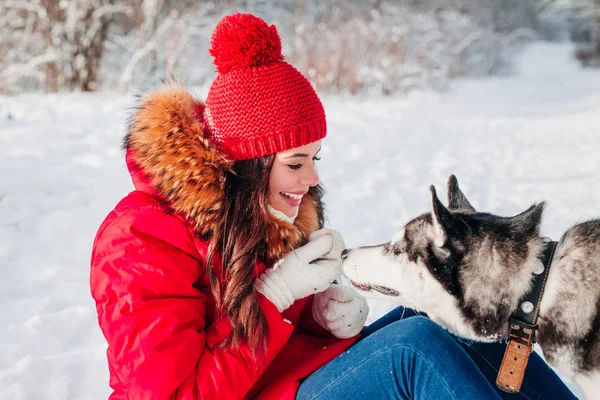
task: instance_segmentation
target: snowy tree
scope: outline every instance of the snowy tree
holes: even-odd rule
[[[136,74],[184,77],[185,71],[178,67],[186,62],[187,47],[192,36],[206,37],[210,32],[201,28],[208,25],[204,17],[214,11],[214,3],[208,1],[178,0],[1,0],[0,57],[0,90],[40,89],[48,91],[71,90],[89,91],[97,89],[101,83],[110,82],[110,87],[127,88],[134,80]],[[107,63],[102,60],[108,53],[110,59]],[[210,23],[215,23],[214,16]]]
[[[0,91],[40,89],[50,91],[111,89],[128,90],[133,86],[150,86],[161,80],[172,77],[192,85],[204,84],[215,76],[208,50],[212,30],[221,17],[232,12],[251,12],[276,25],[282,37],[284,56],[303,72],[320,91],[360,93],[371,92],[388,94],[422,88],[443,88],[449,79],[460,76],[479,76],[509,72],[512,56],[533,39],[558,40],[569,36],[585,43],[577,55],[586,65],[592,65],[600,51],[600,0],[277,0],[28,0],[0,0]]]
[[[105,44],[110,54],[103,64],[103,73],[106,86],[124,91],[134,84],[148,84],[168,78],[175,78],[182,81],[186,81],[190,58],[190,48],[192,40],[206,41],[217,20],[215,3],[208,1],[136,0],[134,5],[135,11],[135,26],[116,25],[111,28]],[[208,49],[206,44],[204,51]]]
[[[580,39],[579,48],[576,53],[576,57],[581,61],[584,66],[600,67],[600,0],[573,0],[574,15],[573,19],[580,22]]]
[[[493,74],[507,71],[511,54],[524,43],[539,37],[537,30],[540,24],[537,18],[535,0],[481,0],[385,1],[351,2],[336,0],[325,3],[313,0],[297,6],[292,16],[282,26],[290,44],[288,56],[313,82],[320,90],[359,92],[374,91],[386,94],[426,87],[443,88],[450,77]]]
[[[0,39],[2,90],[10,90],[13,86],[22,85],[32,88],[40,88],[48,91],[69,90],[89,91],[96,89],[98,82],[98,67],[103,54],[103,45],[109,25],[118,14],[132,14],[133,10],[130,6],[122,4],[113,4],[113,0],[37,0],[33,1],[13,0],[4,0],[1,6]]]

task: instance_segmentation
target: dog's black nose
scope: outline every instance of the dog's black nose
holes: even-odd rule
[[[344,260],[348,257],[348,253],[349,254],[351,250],[350,249],[347,249],[343,250],[341,254],[341,258]]]

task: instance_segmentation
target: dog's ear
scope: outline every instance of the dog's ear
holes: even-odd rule
[[[435,186],[431,185],[430,189],[432,204],[432,229],[430,233],[435,244],[439,247],[443,247],[447,242],[449,234],[454,235],[461,225],[461,221],[446,208],[437,197]]]
[[[448,208],[452,210],[466,210],[472,212],[476,211],[470,203],[464,194],[460,189],[457,179],[455,175],[450,175],[448,179],[447,189],[448,203]]]
[[[510,222],[515,232],[528,237],[539,235],[542,216],[546,203],[542,201],[541,203],[532,205],[529,209],[515,216],[510,218]]]

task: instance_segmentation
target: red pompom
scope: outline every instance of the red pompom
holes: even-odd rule
[[[281,50],[281,40],[274,25],[269,26],[265,21],[251,14],[245,14],[237,13],[223,18],[216,27],[212,36],[210,53],[214,58],[214,63],[219,73],[227,73],[231,70],[270,65],[284,60]]]

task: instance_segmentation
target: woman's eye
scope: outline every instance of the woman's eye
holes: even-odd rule
[[[289,168],[293,170],[299,170],[304,165],[301,163],[296,164],[288,165]],[[315,156],[311,159],[314,161],[318,161],[322,158]]]

